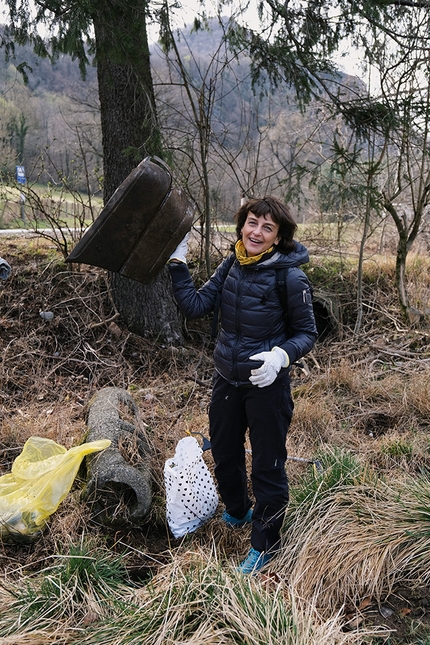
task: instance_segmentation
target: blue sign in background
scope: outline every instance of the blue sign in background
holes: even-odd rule
[[[25,184],[26,182],[25,170],[24,166],[16,166],[16,176],[17,182],[21,184]]]

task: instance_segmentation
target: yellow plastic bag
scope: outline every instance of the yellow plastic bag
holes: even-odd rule
[[[0,536],[2,540],[13,539],[30,540],[39,535],[49,517],[58,507],[70,490],[83,458],[87,455],[107,448],[111,444],[110,440],[98,440],[74,447],[69,450],[49,439],[38,437],[30,437],[24,446],[23,450],[13,463],[11,473],[0,477]]]

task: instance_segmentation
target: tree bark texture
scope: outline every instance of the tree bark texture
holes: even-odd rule
[[[96,2],[93,17],[96,42],[96,55],[101,118],[104,165],[104,201],[108,200],[116,189],[143,158],[148,155],[162,154],[156,114],[146,27],[146,0],[112,0],[107,3]]]
[[[104,168],[104,199],[105,203],[143,158],[149,155],[161,155],[161,141],[156,116],[146,25],[146,0],[110,0],[110,2],[95,2],[93,16],[96,41],[96,53],[101,119]],[[157,337],[167,343],[182,341],[182,319],[173,301],[170,283],[166,275],[157,277],[153,283],[145,286],[116,274],[110,274],[114,302],[127,328],[142,336]]]
[[[118,273],[110,273],[113,297],[121,317],[127,321],[127,328],[134,333],[146,337],[156,338],[162,342],[171,345],[181,344],[183,339],[182,326],[182,320],[176,304],[173,299],[170,276],[165,268],[150,285],[144,285],[124,277]]]

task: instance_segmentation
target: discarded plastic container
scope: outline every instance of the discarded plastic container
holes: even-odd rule
[[[104,268],[145,284],[150,283],[161,270],[177,246],[191,228],[194,214],[194,206],[183,191],[172,187],[172,177],[168,167],[161,159],[147,157],[137,166],[117,189],[98,217],[69,255],[65,261],[89,264]]]
[[[49,311],[40,311],[39,314],[42,319],[46,321],[52,321],[54,317],[54,316],[53,312]]]

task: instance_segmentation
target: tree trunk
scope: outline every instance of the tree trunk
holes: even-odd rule
[[[404,235],[399,234],[399,238],[397,246],[396,259],[396,287],[398,292],[400,307],[406,319],[408,319],[408,313],[409,305],[407,291],[405,281],[407,250],[407,235],[405,231]]]
[[[144,285],[124,277],[118,273],[110,273],[113,296],[115,303],[121,302],[120,313],[123,319],[127,321],[127,329],[141,336],[155,338],[169,345],[176,345],[181,344],[183,340],[181,319],[176,305],[173,299],[170,277],[165,267],[152,284]]]
[[[105,203],[141,160],[149,155],[161,155],[161,140],[157,123],[146,27],[146,0],[112,0],[108,3],[96,2],[93,17],[96,42],[96,53],[101,119],[104,168],[104,199]],[[144,285],[115,274],[111,274],[112,292],[115,304],[126,326],[133,332],[143,336],[155,336],[169,343],[182,341],[182,323],[179,312],[173,301],[170,284],[165,275],[159,275],[151,285]]]

